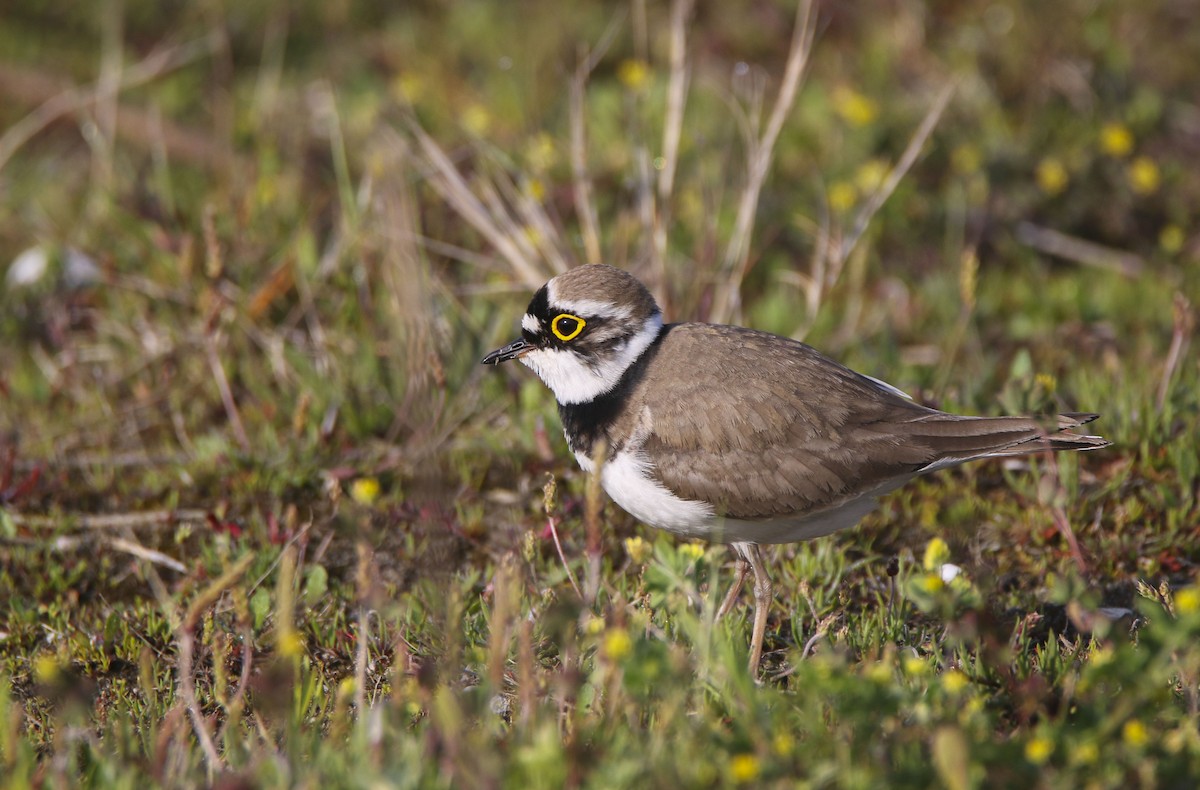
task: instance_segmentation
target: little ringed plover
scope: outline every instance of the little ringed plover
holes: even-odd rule
[[[607,265],[582,265],[552,279],[537,291],[521,321],[522,338],[486,355],[483,365],[520,359],[554,392],[568,445],[585,472],[594,471],[594,454],[602,441],[607,452],[600,473],[602,487],[615,502],[643,523],[687,537],[729,543],[738,555],[735,583],[719,609],[721,616],[731,608],[749,571],[753,570],[755,611],[750,653],[751,671],[759,665],[772,586],[758,546],[813,539],[854,525],[876,506],[877,498],[917,476],[976,459],[1016,456],[1047,451],[1100,449],[1110,443],[1101,437],[1066,432],[1096,419],[1096,414],[1066,413],[1046,421],[1028,417],[978,417],[954,415],[918,405],[892,385],[847,369],[799,341],[742,327],[699,323],[664,324],[660,309],[647,289],[629,273]]]

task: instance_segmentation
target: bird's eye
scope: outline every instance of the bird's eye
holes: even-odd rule
[[[559,315],[554,318],[551,324],[551,328],[556,337],[563,341],[570,341],[579,335],[584,328],[586,323],[583,319],[573,315],[564,313]]]

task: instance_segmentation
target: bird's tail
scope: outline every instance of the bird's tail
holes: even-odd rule
[[[936,451],[937,458],[927,469],[940,468],[975,459],[1019,456],[1048,451],[1089,451],[1109,446],[1111,442],[1100,436],[1074,433],[1070,430],[1091,422],[1101,415],[1090,413],[1063,413],[1046,420],[1028,417],[970,417],[939,413],[921,417],[908,425],[912,438],[925,442]]]

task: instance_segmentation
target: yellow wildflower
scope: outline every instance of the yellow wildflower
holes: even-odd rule
[[[886,685],[891,683],[893,679],[891,667],[881,662],[874,662],[866,672],[867,677],[874,682],[880,685]]]
[[[1174,254],[1179,252],[1182,248],[1185,242],[1185,235],[1183,230],[1177,225],[1173,224],[1169,224],[1162,229],[1159,235],[1159,246],[1166,254]]]
[[[938,571],[942,565],[948,562],[950,558],[950,553],[949,548],[945,541],[939,537],[935,537],[929,541],[924,552],[922,564],[924,569],[931,572]]]
[[[393,95],[410,103],[416,103],[426,95],[426,84],[424,80],[419,74],[412,72],[406,72],[399,75],[392,81],[391,88]]]
[[[874,192],[883,182],[891,169],[886,161],[878,158],[873,158],[864,163],[855,172],[855,182],[859,190],[865,194]]]
[[[1178,591],[1174,596],[1174,603],[1177,613],[1183,615],[1188,615],[1193,614],[1200,610],[1200,587],[1195,586],[1191,586]]]
[[[847,181],[840,180],[832,183],[828,190],[827,197],[830,208],[836,212],[845,212],[854,206],[857,200],[857,190],[853,184]]]
[[[304,647],[304,641],[298,632],[293,628],[287,628],[280,631],[277,638],[277,646],[280,656],[287,658],[295,657],[302,654]]]
[[[526,158],[531,168],[537,172],[543,172],[555,164],[558,154],[553,137],[549,133],[539,132],[528,142],[526,149]]]
[[[644,61],[637,59],[626,59],[618,65],[617,76],[620,82],[632,91],[639,91],[643,88],[649,77],[649,67]]]
[[[759,776],[761,769],[758,758],[752,754],[747,753],[736,755],[732,758],[729,767],[730,776],[735,783],[747,783],[756,780]]]
[[[1158,190],[1161,180],[1161,175],[1158,165],[1150,158],[1142,156],[1132,160],[1127,169],[1127,176],[1131,189],[1139,195],[1150,195]]]
[[[606,626],[604,619],[599,617],[592,617],[584,624],[584,629],[587,634],[593,636],[597,635],[603,632]]]
[[[1086,742],[1079,745],[1071,751],[1071,757],[1073,763],[1080,764],[1093,764],[1099,757],[1099,748],[1094,742]]]
[[[381,489],[380,484],[376,478],[372,477],[362,477],[357,479],[351,484],[350,493],[351,498],[357,503],[365,505],[369,505],[375,502],[379,495]]]
[[[906,674],[915,677],[919,677],[928,673],[930,669],[928,662],[916,656],[906,656],[903,661],[903,669]]]
[[[1110,122],[1103,126],[1100,133],[1100,146],[1105,154],[1119,158],[1124,158],[1132,151],[1134,140],[1132,133],[1126,126],[1117,122]]]
[[[467,131],[476,136],[482,136],[486,134],[491,125],[492,121],[491,115],[483,105],[476,103],[470,105],[463,111],[462,118],[462,122]]]
[[[936,594],[944,589],[945,583],[939,572],[933,572],[914,578],[913,583],[917,589],[929,595]]]
[[[42,654],[33,662],[33,673],[35,678],[39,683],[48,684],[56,682],[59,678],[61,673],[61,667],[56,657],[48,654]]]
[[[1047,195],[1053,197],[1064,191],[1069,181],[1069,175],[1064,165],[1059,159],[1052,157],[1045,157],[1038,163],[1035,174],[1036,180],[1040,189]]]
[[[683,545],[679,547],[679,553],[685,557],[693,561],[697,561],[703,557],[705,552],[704,544],[695,541]]]
[[[863,127],[874,121],[878,114],[878,105],[871,99],[849,87],[840,86],[834,89],[832,96],[833,108],[840,117],[852,126]]]
[[[958,670],[950,670],[945,673],[942,678],[944,688],[952,694],[956,694],[960,692],[969,685],[969,680],[965,674]]]
[[[623,628],[612,628],[606,633],[603,644],[604,653],[611,661],[619,661],[628,656],[632,649],[632,640],[627,630]]]
[[[1147,743],[1149,736],[1148,730],[1140,720],[1132,719],[1125,723],[1122,729],[1122,738],[1125,743],[1132,747],[1139,748]]]
[[[1052,740],[1043,736],[1037,736],[1028,741],[1025,746],[1025,756],[1028,761],[1036,765],[1041,765],[1048,761],[1052,755],[1054,750],[1054,744]]]
[[[634,536],[625,539],[624,544],[625,549],[630,558],[634,563],[641,564],[645,562],[650,557],[652,550],[651,545],[640,536]]]

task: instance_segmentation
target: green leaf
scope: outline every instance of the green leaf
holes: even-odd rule
[[[252,596],[249,602],[250,610],[254,620],[254,626],[255,630],[260,630],[264,622],[270,611],[271,601],[270,592],[264,587],[259,587]]]
[[[305,570],[304,600],[307,605],[314,606],[326,593],[328,589],[328,575],[326,569],[320,565],[310,565]]]

